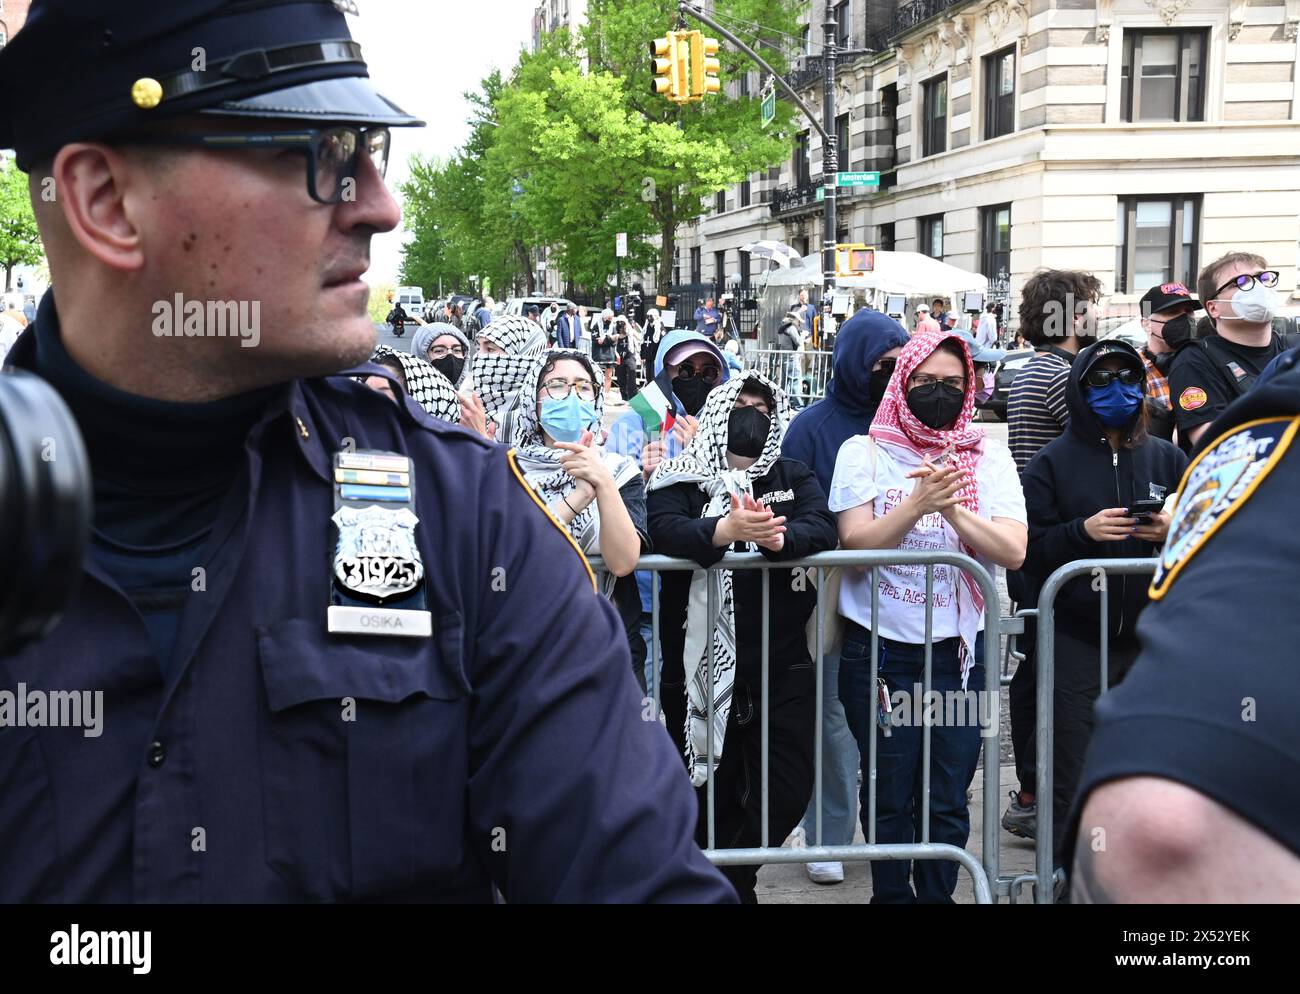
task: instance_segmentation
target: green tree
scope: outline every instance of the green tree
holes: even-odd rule
[[[9,160],[0,155],[0,266],[5,270],[4,291],[10,291],[13,271],[18,265],[37,265],[43,261],[44,256],[39,234],[29,197],[27,177]]]

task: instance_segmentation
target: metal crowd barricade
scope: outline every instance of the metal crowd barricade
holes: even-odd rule
[[[832,366],[830,352],[814,350],[800,351],[760,349],[747,353],[747,358],[751,360],[753,367],[786,391],[793,399],[806,405],[824,397],[826,385],[830,378]],[[793,363],[799,378],[798,390],[792,390],[787,379]]]
[[[1063,876],[1053,866],[1053,758],[1055,647],[1055,599],[1062,587],[1071,580],[1084,575],[1105,578],[1098,591],[1100,602],[1100,631],[1099,660],[1101,693],[1108,691],[1109,649],[1108,586],[1109,576],[1153,573],[1158,560],[1152,558],[1081,560],[1065,564],[1049,576],[1042,588],[1037,609],[1017,612],[1026,616],[1037,614],[1036,693],[1036,713],[1035,736],[1037,811],[1035,873],[1015,878],[1010,883],[1009,894],[1013,901],[1018,887],[1031,881],[1035,886],[1034,903],[1047,904],[1053,903],[1055,886]]]
[[[816,611],[816,696],[814,730],[814,788],[816,845],[787,849],[769,839],[769,625],[764,623],[761,644],[761,845],[753,849],[715,849],[715,804],[712,680],[707,681],[707,847],[704,854],[717,865],[732,865],[848,861],[946,859],[957,862],[971,874],[977,904],[994,902],[993,882],[999,882],[1000,711],[999,707],[1001,638],[1000,597],[994,578],[976,561],[959,553],[892,550],[837,550],[802,559],[774,562],[757,553],[729,553],[710,569],[763,570],[763,604],[767,603],[769,570],[797,568],[816,571],[816,588],[824,590],[825,570],[837,567],[869,567],[872,575],[871,630],[871,687],[877,685],[879,657],[879,602],[878,567],[898,565],[924,565],[926,569],[926,635],[924,661],[924,692],[931,691],[933,638],[932,613],[934,566],[949,565],[970,574],[980,586],[987,606],[984,631],[985,692],[997,729],[991,737],[983,727],[984,806],[982,828],[982,863],[964,848],[930,842],[929,799],[932,721],[924,708],[922,719],[922,836],[920,842],[881,844],[876,843],[877,745],[873,703],[873,730],[863,776],[868,786],[868,808],[864,826],[866,845],[822,846],[822,767],[825,600],[819,596]],[[650,687],[656,714],[661,715],[659,583],[652,583],[652,683]],[[640,558],[637,569],[659,572],[702,570],[693,560],[653,555]],[[715,666],[712,638],[707,639],[707,663],[710,673]],[[707,609],[711,618],[715,607],[710,584]],[[592,559],[593,568],[602,569],[600,559]]]

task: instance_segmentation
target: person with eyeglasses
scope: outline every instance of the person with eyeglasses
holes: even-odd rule
[[[1138,352],[1126,342],[1112,338],[1083,349],[1072,367],[1065,394],[1071,417],[1067,431],[1031,458],[1022,478],[1031,538],[1023,571],[1027,584],[1027,603],[1037,603],[1044,582],[1058,567],[1080,559],[1150,558],[1159,552],[1169,531],[1170,516],[1161,506],[1176,492],[1189,460],[1172,442],[1149,435],[1145,368]],[[1070,803],[1078,783],[1093,723],[1093,706],[1100,694],[1101,601],[1105,597],[1109,652],[1108,683],[1112,686],[1122,681],[1139,653],[1136,622],[1148,603],[1147,576],[1108,576],[1100,593],[1094,576],[1082,576],[1067,583],[1056,596],[1054,695],[1053,817],[1055,865],[1061,866]]]
[[[971,827],[967,794],[980,757],[982,719],[971,720],[970,696],[997,690],[999,674],[984,672],[985,606],[981,588],[969,574],[947,565],[934,565],[929,587],[924,564],[844,571],[838,608],[845,619],[839,676],[839,694],[865,775],[860,793],[862,825],[870,832],[868,769],[873,736],[877,758],[875,842],[919,843],[923,803],[922,728],[914,718],[920,710],[904,705],[924,682],[928,620],[931,626],[931,688],[958,705],[930,729],[929,842],[965,847]],[[1024,500],[1010,452],[972,421],[977,383],[967,343],[954,332],[916,332],[902,351],[868,433],[846,440],[836,460],[828,506],[837,514],[842,548],[946,551],[972,556],[989,570],[1019,568],[1026,554],[1027,532]],[[959,870],[951,860],[875,861],[871,865],[874,903],[951,903]],[[878,680],[872,681],[872,637],[878,644]]]
[[[832,372],[824,398],[793,419],[782,444],[782,455],[809,466],[825,493],[830,491],[840,447],[850,438],[866,433],[892,376],[897,359],[910,337],[898,322],[877,310],[861,309],[840,327],[832,356]],[[823,647],[823,768],[822,845],[849,845],[853,841],[857,818],[856,790],[859,761],[857,746],[847,725],[837,686],[840,662],[839,647],[828,642]],[[835,884],[844,880],[843,865],[837,862],[807,863],[808,876],[816,883]],[[808,844],[817,844],[815,804],[811,804],[801,823]],[[828,604],[828,612],[835,612],[838,604]]]
[[[470,341],[464,332],[452,325],[441,323],[423,325],[413,336],[411,344],[411,354],[427,361],[458,390],[468,378],[468,357],[471,352]]]
[[[581,351],[552,349],[538,358],[520,386],[520,397],[532,398],[532,404],[521,404],[509,442],[516,450],[519,467],[526,481],[585,555],[602,557],[601,592],[614,603],[624,626],[636,679],[644,692],[646,645],[640,634],[641,600],[633,573],[638,557],[651,552],[644,485],[636,460],[602,448],[594,437],[600,430],[604,399],[593,362]]]
[[[1197,279],[1198,295],[1215,332],[1178,351],[1169,370],[1169,384],[1181,448],[1188,453],[1202,438],[1211,423],[1236,399],[1246,393],[1268,364],[1287,348],[1287,342],[1273,330],[1272,321],[1280,306],[1278,270],[1270,269],[1264,257],[1251,252],[1231,252],[1208,264]]]
[[[668,737],[645,719],[617,614],[597,595],[589,565],[522,479],[510,450],[366,388],[358,379],[379,371],[365,281],[373,236],[397,229],[401,211],[384,183],[390,129],[423,124],[377,92],[346,15],[352,0],[33,0],[25,26],[0,52],[0,142],[24,172],[54,285],[8,359],[62,395],[88,451],[94,507],[84,558],[68,565],[71,598],[56,628],[0,658],[5,684],[104,694],[109,716],[98,738],[55,727],[0,728],[0,902],[135,903],[511,902],[735,902],[734,891],[693,845],[696,805]],[[157,337],[151,327],[155,304],[176,300],[260,304],[260,337],[253,347],[202,322],[183,336]],[[190,847],[199,820],[208,845]]]

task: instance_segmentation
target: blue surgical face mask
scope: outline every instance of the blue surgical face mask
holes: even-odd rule
[[[558,442],[579,442],[584,431],[592,428],[598,421],[598,415],[592,402],[581,400],[576,391],[572,391],[563,401],[548,397],[542,400],[540,424],[550,437]]]
[[[1105,427],[1119,428],[1128,424],[1135,416],[1143,400],[1143,389],[1141,384],[1126,385],[1114,380],[1105,387],[1087,387],[1086,402]]]

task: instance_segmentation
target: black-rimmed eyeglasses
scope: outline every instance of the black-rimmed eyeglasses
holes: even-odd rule
[[[152,144],[240,150],[289,149],[301,152],[306,159],[308,192],[312,199],[321,204],[332,205],[344,201],[348,188],[347,179],[355,182],[363,153],[368,155],[382,178],[386,173],[390,142],[388,127],[363,128],[341,125],[327,128],[290,131],[210,134],[190,134],[182,133],[129,135],[118,140],[124,144]]]
[[[1256,282],[1267,288],[1276,287],[1279,277],[1279,271],[1265,271],[1255,274],[1242,274],[1225,283],[1216,290],[1212,299],[1216,298],[1225,289],[1235,286],[1241,291],[1247,291],[1253,288]]]

